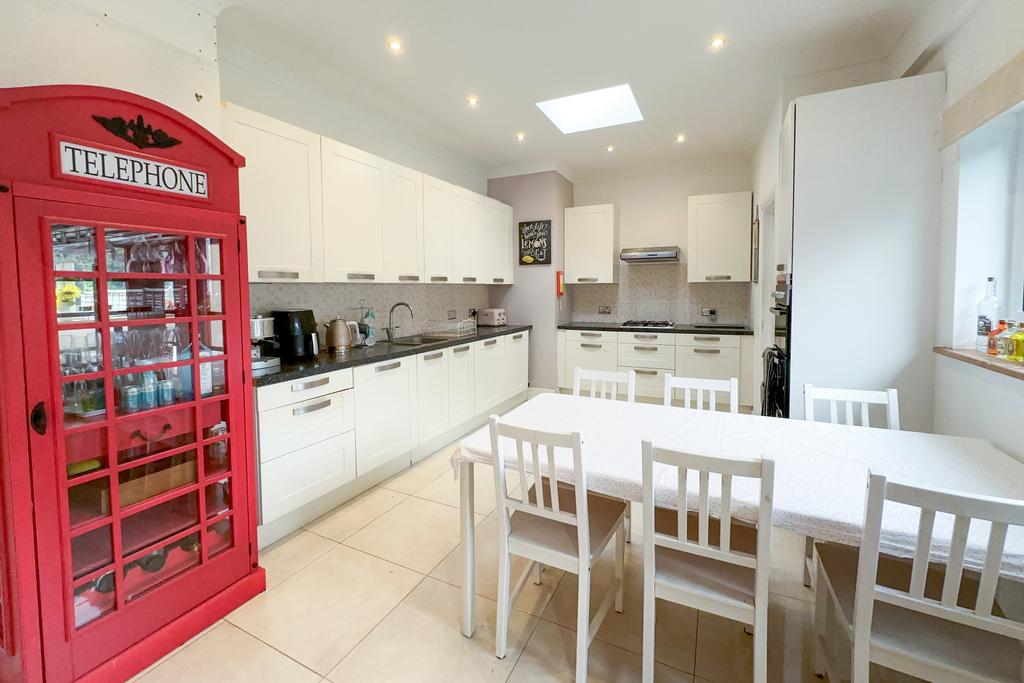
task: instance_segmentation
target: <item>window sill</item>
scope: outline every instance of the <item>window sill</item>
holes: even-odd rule
[[[945,347],[936,347],[932,350],[937,354],[976,366],[984,369],[1024,381],[1024,364],[1011,362],[994,358],[986,353],[982,353],[972,349],[953,349]]]

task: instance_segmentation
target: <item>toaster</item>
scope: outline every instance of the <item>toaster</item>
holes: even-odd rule
[[[479,311],[477,315],[477,322],[478,326],[484,326],[491,327],[504,326],[507,324],[506,309],[502,308],[487,308]]]

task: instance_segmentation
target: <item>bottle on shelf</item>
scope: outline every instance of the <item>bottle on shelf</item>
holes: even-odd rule
[[[986,294],[978,303],[976,351],[987,353],[988,347],[988,336],[995,324],[1002,315],[1002,305],[996,293],[997,285],[995,276],[987,277]]]
[[[1017,329],[1009,339],[1006,345],[1007,355],[1007,360],[1018,363],[1024,363],[1024,323],[1018,321]]]
[[[1010,343],[1010,339],[1016,331],[1017,325],[1014,321],[1007,321],[1006,329],[1001,332],[996,338],[996,357],[1003,360],[1007,359],[1007,348]]]
[[[988,335],[987,350],[988,355],[995,356],[997,355],[997,345],[996,343],[999,336],[1001,334],[1007,329],[1007,320],[1001,319]]]

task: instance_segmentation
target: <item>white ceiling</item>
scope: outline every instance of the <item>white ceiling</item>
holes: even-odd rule
[[[371,110],[401,122],[438,145],[485,168],[504,169],[552,166],[574,173],[598,174],[642,166],[670,165],[713,155],[750,157],[778,96],[783,78],[884,59],[928,0],[521,0],[517,2],[482,0],[242,0],[221,15],[220,30],[245,47],[321,82]],[[562,135],[534,105],[538,101],[629,82],[644,116],[644,121],[601,130]],[[718,53],[708,50],[709,40],[718,33],[726,35],[727,45]],[[398,56],[385,45],[389,36],[399,36],[406,46]],[[471,110],[464,100],[469,92],[480,96],[480,107]],[[523,144],[513,139],[519,129],[527,134]],[[683,145],[674,142],[680,131],[688,137]]]

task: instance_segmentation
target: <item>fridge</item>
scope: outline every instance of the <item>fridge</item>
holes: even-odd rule
[[[932,351],[935,329],[941,169],[937,140],[945,98],[945,73],[939,72],[796,98],[790,103],[782,126],[779,183],[776,196],[774,253],[778,276],[772,314],[776,322],[776,344],[766,351],[765,364],[782,383],[763,387],[763,396],[783,397],[785,405],[775,413],[799,419],[804,417],[803,385],[875,390],[893,388],[899,390],[901,421],[906,429],[930,432],[932,417]]]
[[[0,89],[0,329],[0,667],[2,681],[124,680],[265,589],[256,549],[251,374],[248,365],[248,299],[244,220],[238,208],[238,171],[244,159],[195,122],[154,101],[119,91],[87,85]]]

